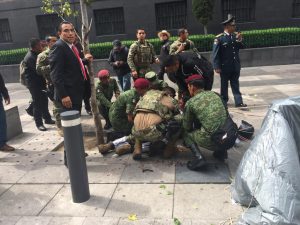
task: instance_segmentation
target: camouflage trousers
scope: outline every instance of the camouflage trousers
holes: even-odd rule
[[[189,146],[195,143],[200,147],[206,148],[206,149],[214,151],[219,148],[212,142],[211,138],[211,134],[208,133],[202,129],[197,129],[191,132],[185,132],[184,135],[184,141],[187,146]]]
[[[79,104],[73,104],[72,108],[71,109],[67,109],[63,106],[61,102],[57,101],[53,101],[54,108],[53,109],[53,116],[55,117],[57,128],[62,128],[61,121],[60,113],[65,112],[63,111],[74,110],[80,111],[79,112],[81,115],[81,106],[83,105]]]
[[[127,133],[131,133],[131,128],[132,130],[133,123],[129,122],[127,116],[122,117],[117,115],[114,113],[110,111],[109,114],[109,119],[113,129],[115,131]]]
[[[163,139],[165,135],[166,131],[166,127],[162,124],[161,125],[153,125],[148,128],[142,130],[136,131],[133,127],[132,132],[133,136],[139,140],[143,142],[155,142]],[[157,127],[159,126],[159,128]]]

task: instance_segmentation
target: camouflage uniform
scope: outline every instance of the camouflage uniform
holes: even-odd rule
[[[162,91],[165,87],[168,87],[168,85],[165,81],[158,79],[157,74],[155,72],[151,71],[145,74],[145,78],[150,82],[150,89],[158,90]]]
[[[49,48],[47,49],[38,55],[37,60],[36,69],[38,74],[43,76],[46,80],[48,85],[49,84],[53,84],[52,83],[50,75],[50,69],[49,54],[50,50]]]
[[[117,97],[120,93],[120,91],[116,80],[112,78],[109,78],[108,83],[109,84],[105,84],[102,82],[101,81],[97,83],[96,88],[96,97],[99,110],[103,117],[106,121],[106,123],[109,123],[109,108],[110,108],[112,104],[111,100],[113,96],[114,92]]]
[[[131,128],[132,130],[133,123],[129,122],[128,119],[127,115],[133,113],[135,106],[139,99],[139,96],[135,89],[132,89],[122,93],[112,105],[110,108],[109,113],[109,118],[113,128],[115,131],[122,132],[129,134],[131,133]]]
[[[139,41],[134,42],[130,47],[127,61],[131,71],[137,71],[139,79],[140,77],[144,78],[145,74],[151,70],[150,68],[150,64],[154,63],[156,58],[154,48],[152,44],[145,40],[144,44]]]
[[[227,116],[227,112],[221,99],[217,94],[211,91],[201,91],[187,101],[184,111],[183,118],[184,140],[186,145],[189,146],[195,143],[199,146],[206,148],[210,150],[215,150],[217,146],[215,146],[211,140],[211,134],[219,128],[225,121]]]
[[[198,51],[195,47],[194,43],[192,43],[194,42],[188,39],[184,42],[183,42],[179,39],[175,41],[171,44],[170,49],[169,55],[170,53],[170,55],[174,55],[179,53],[178,50],[179,46],[184,43],[185,43],[185,47],[184,51]]]
[[[161,91],[157,90],[149,90],[144,96],[140,98],[139,102],[137,103],[135,111],[135,116],[139,113],[152,113],[157,115],[161,118],[161,122],[158,124],[154,124],[149,127],[145,129],[140,130],[136,130],[136,127],[133,128],[132,133],[135,137],[141,141],[145,141],[154,142],[160,140],[164,138],[167,131],[167,122],[173,119],[175,115],[179,113],[178,108],[175,100],[170,97],[169,97]],[[171,98],[172,106],[168,107],[164,104],[162,104],[161,100],[163,97]]]

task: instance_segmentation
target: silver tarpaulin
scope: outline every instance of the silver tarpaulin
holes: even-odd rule
[[[241,217],[237,224],[242,225],[250,224],[253,225],[300,225],[300,165],[299,161],[300,145],[300,95],[283,100],[274,101],[263,122],[261,129],[246,152],[238,168],[234,182],[231,189],[233,198],[236,202],[244,206],[249,207]]]

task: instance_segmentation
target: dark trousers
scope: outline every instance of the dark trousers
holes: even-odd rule
[[[91,111],[90,99],[91,97],[91,88],[90,81],[89,79],[85,81],[84,86],[84,94],[83,99],[85,106],[86,111]]]
[[[0,148],[2,147],[6,144],[7,138],[7,129],[6,116],[3,104],[3,100],[1,94],[0,95]]]
[[[51,118],[51,116],[49,112],[48,105],[48,97],[47,97],[45,92],[43,92],[41,88],[29,86],[28,88],[30,92],[32,97],[33,109],[33,116],[37,127],[43,125],[43,120],[41,119],[50,120]]]
[[[224,101],[227,103],[229,99],[228,96],[228,82],[230,82],[231,87],[234,98],[235,104],[236,105],[243,103],[242,97],[240,91],[239,85],[239,81],[240,71],[235,71],[237,72],[221,72],[220,76],[221,78],[221,95]]]

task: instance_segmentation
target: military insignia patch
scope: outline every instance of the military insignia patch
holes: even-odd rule
[[[214,39],[214,43],[215,45],[218,44],[219,40],[218,42],[218,39]]]

